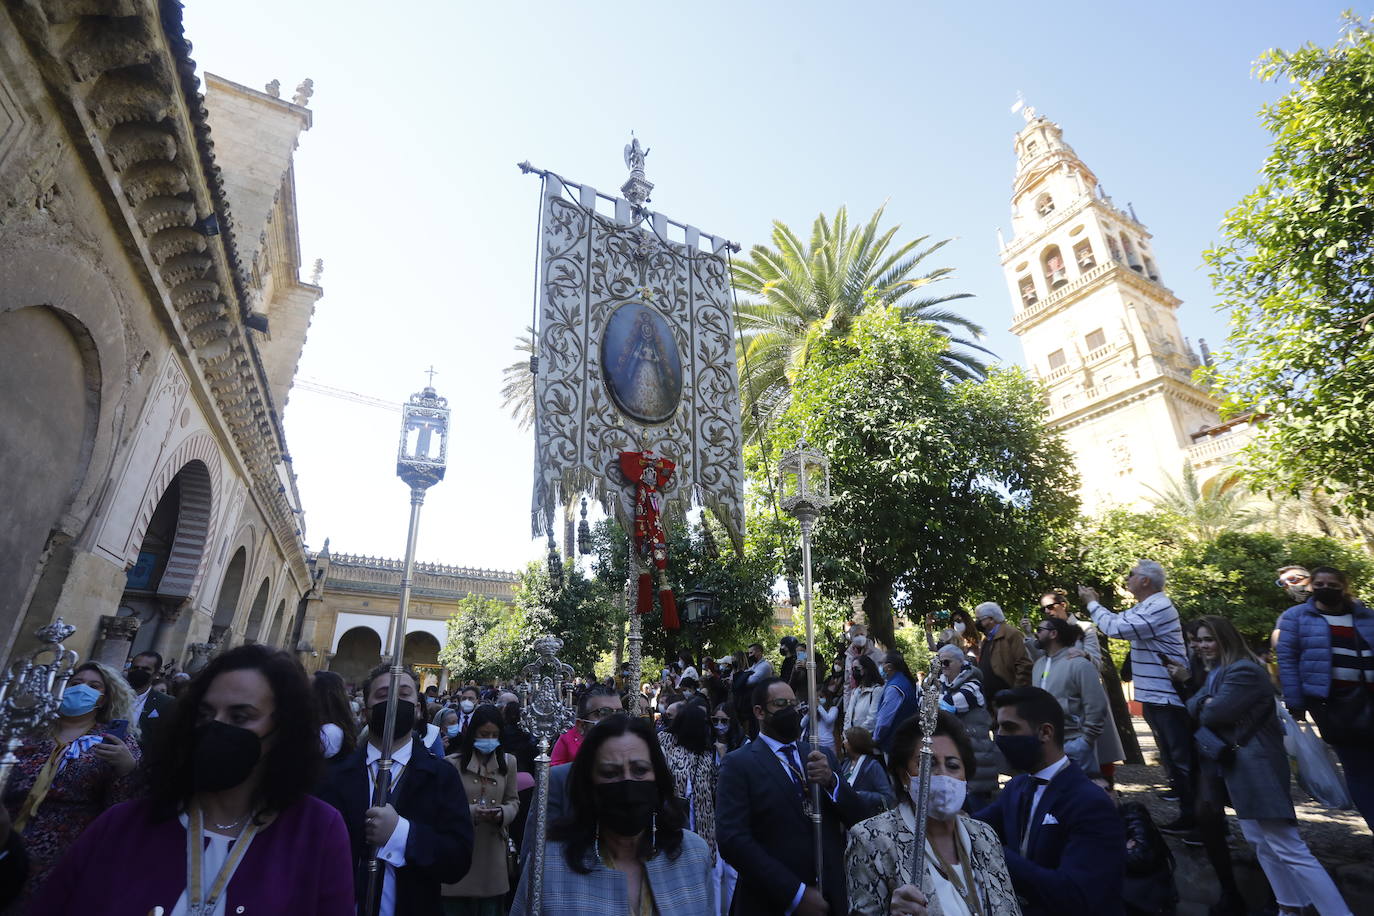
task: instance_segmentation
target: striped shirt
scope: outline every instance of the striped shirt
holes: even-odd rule
[[[1352,613],[1341,615],[1322,615],[1330,628],[1332,652],[1332,691],[1363,686],[1374,685],[1374,649],[1358,637]]]
[[[1188,663],[1178,611],[1168,596],[1159,591],[1118,614],[1110,612],[1096,601],[1088,603],[1088,609],[1099,632],[1107,637],[1130,640],[1131,646],[1131,666],[1135,699],[1142,703],[1177,706],[1184,705],[1159,655],[1164,655],[1182,664]]]

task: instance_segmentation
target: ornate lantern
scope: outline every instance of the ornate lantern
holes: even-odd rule
[[[412,395],[402,409],[402,427],[397,460],[397,475],[414,489],[426,489],[442,480],[446,471],[447,437],[450,414],[447,399],[439,396],[432,386],[427,386],[420,392]]]
[[[829,466],[828,461],[823,453],[808,446],[804,439],[797,448],[784,451],[779,459],[779,485],[782,509],[805,524],[808,518],[812,521],[831,504]]]
[[[720,613],[718,596],[715,592],[702,588],[696,588],[683,595],[682,600],[685,620],[690,624],[708,624],[718,619]]]

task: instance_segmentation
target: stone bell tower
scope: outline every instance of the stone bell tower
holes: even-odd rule
[[[1163,284],[1147,230],[1131,213],[1114,206],[1091,170],[1065,141],[1059,126],[1027,106],[1022,112],[1027,123],[1014,139],[1017,163],[1012,195],[1012,239],[999,253],[1015,309],[1010,330],[1019,337],[1030,372],[1048,387],[1049,424],[1063,431],[1081,478],[1080,497],[1088,514],[1116,505],[1143,509],[1156,497],[1150,488],[1164,489],[1168,478],[1180,476],[1186,458],[1197,467],[1214,463],[1210,436],[1220,431],[1217,401],[1190,380],[1199,361],[1181,332],[1176,312],[1182,302]]]

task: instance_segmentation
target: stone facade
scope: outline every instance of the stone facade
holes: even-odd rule
[[[299,280],[292,151],[311,118],[303,96],[290,103],[211,76],[203,97],[176,4],[142,0],[38,0],[0,8],[0,391],[0,578],[0,638],[11,653],[27,650],[33,630],[59,616],[78,628],[68,646],[118,665],[131,651],[154,647],[182,664],[243,639],[293,645],[311,575],[303,542],[302,515],[279,414],[320,288]]]
[[[400,560],[329,553],[327,541],[325,549],[311,558],[316,584],[307,600],[301,653],[309,671],[325,668],[339,672],[348,683],[356,683],[389,652],[393,644],[404,563]],[[420,668],[430,683],[446,684],[446,674],[438,664],[437,654],[447,638],[447,619],[457,611],[459,600],[473,593],[512,602],[519,577],[517,573],[416,562],[412,583],[412,595],[407,616],[404,661]]]
[[[1181,331],[1176,313],[1182,303],[1163,283],[1146,228],[1130,213],[1115,206],[1091,171],[1064,140],[1060,126],[1026,108],[1026,127],[1015,136],[1017,167],[1012,196],[1013,236],[1000,255],[1014,305],[1012,330],[1021,341],[1029,371],[1047,387],[1049,424],[1063,431],[1081,479],[1080,498],[1088,514],[1113,506],[1147,507],[1189,461],[1204,482],[1223,477],[1236,450],[1250,438],[1248,422],[1220,424],[1217,401],[1191,380],[1200,361]]]

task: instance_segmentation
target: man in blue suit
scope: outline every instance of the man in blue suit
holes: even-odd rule
[[[1025,916],[1071,915],[1114,916],[1121,913],[1125,862],[1125,837],[1122,822],[1110,797],[1063,753],[1064,711],[1053,695],[1040,688],[1026,686],[999,692],[993,701],[997,711],[997,745],[1013,768],[1024,772],[1012,780],[993,803],[974,815],[994,827],[1003,843],[1006,862]]]
[[[838,778],[832,750],[815,750],[799,739],[800,721],[794,690],[777,678],[767,678],[753,687],[754,714],[760,725],[760,735],[728,756],[722,764],[717,785],[716,834],[721,855],[739,874],[730,912],[739,916],[805,916],[828,913],[837,916],[848,913],[844,858],[846,829],[869,815],[866,806],[845,780]],[[804,807],[810,804],[810,784],[814,782],[821,788],[823,891],[815,887],[816,874],[813,823]]]

